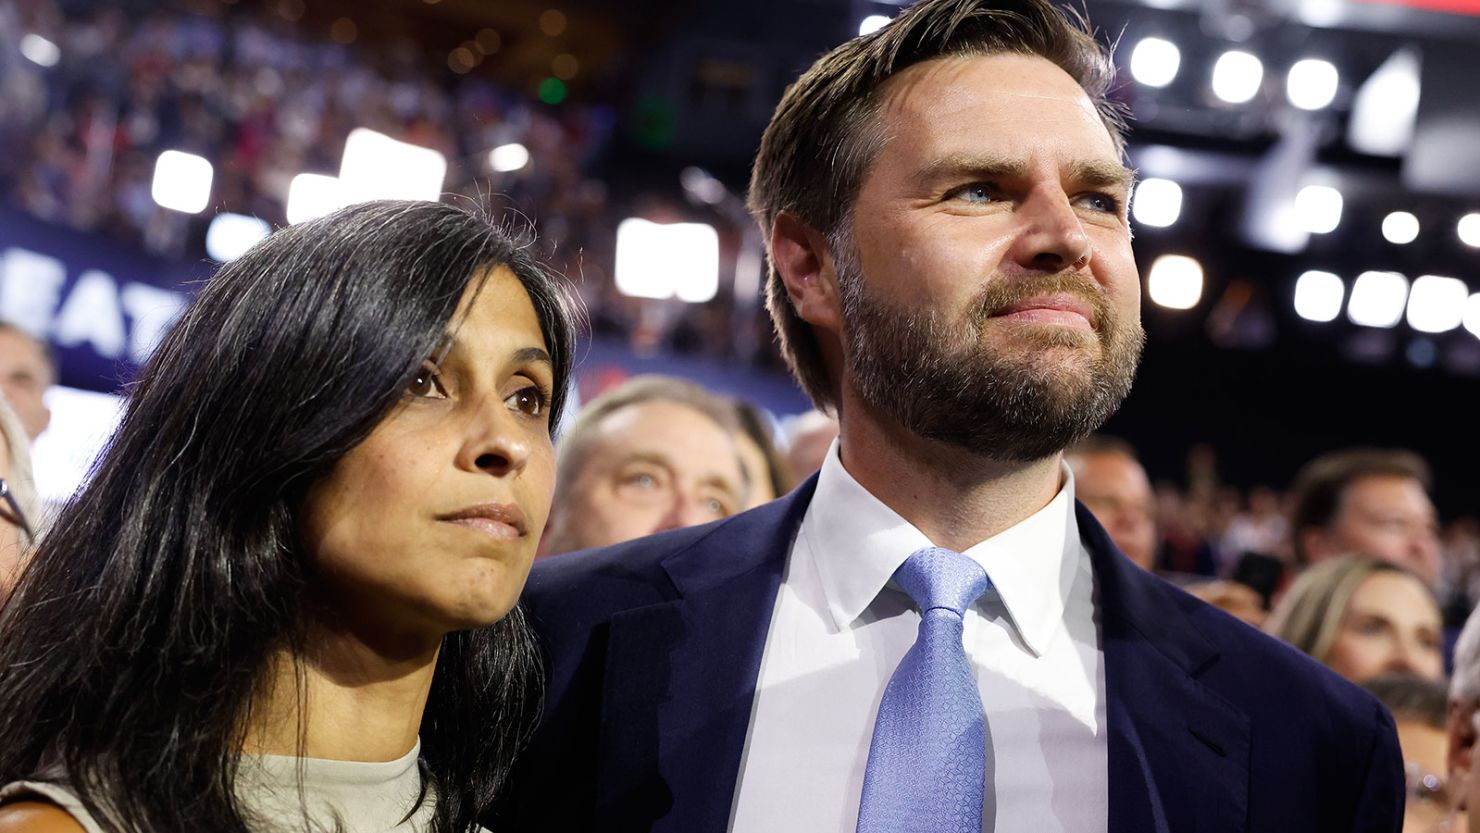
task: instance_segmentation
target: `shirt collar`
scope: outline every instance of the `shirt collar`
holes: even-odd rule
[[[933,544],[923,533],[866,490],[843,468],[836,439],[825,459],[801,532],[811,550],[833,624],[841,631],[852,627],[911,553]],[[1062,618],[1082,548],[1074,506],[1073,475],[1065,465],[1063,487],[1046,506],[1012,527],[964,551],[985,569],[1014,629],[1032,654],[1042,656]]]

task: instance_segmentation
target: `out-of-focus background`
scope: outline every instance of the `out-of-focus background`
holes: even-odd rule
[[[201,280],[273,229],[373,195],[482,201],[539,230],[546,257],[570,276],[590,309],[592,331],[578,374],[583,399],[636,372],[669,372],[757,403],[779,427],[809,406],[780,364],[760,298],[762,245],[742,206],[750,159],[783,87],[824,50],[899,13],[899,5],[871,0],[498,0],[112,0],[3,0],[0,4],[0,318],[17,323],[55,348],[61,383],[47,393],[54,420],[35,448],[39,484],[53,501],[72,492],[110,430],[131,374]],[[1480,371],[1480,1],[1247,0],[1127,2],[1090,0],[1088,15],[1118,46],[1119,96],[1136,115],[1129,153],[1142,178],[1132,205],[1149,346],[1136,389],[1106,430],[1132,442],[1158,484],[1169,524],[1215,542],[1258,501],[1276,501],[1300,464],[1326,450],[1355,445],[1401,446],[1421,452],[1436,468],[1435,501],[1462,548],[1472,549],[1480,484],[1474,411]]]

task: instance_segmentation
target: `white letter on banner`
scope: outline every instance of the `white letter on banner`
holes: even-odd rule
[[[124,287],[121,297],[123,306],[132,320],[130,347],[130,359],[138,364],[143,364],[157,345],[164,332],[173,322],[185,304],[185,297],[180,293],[137,283],[130,283]]]
[[[126,334],[116,281],[109,275],[97,270],[88,270],[81,275],[64,303],[55,323],[54,341],[61,346],[73,346],[86,342],[90,343],[98,354],[111,359],[123,358],[126,346]]]
[[[47,338],[60,298],[60,289],[66,279],[66,268],[60,260],[18,247],[11,247],[0,253],[0,319],[13,323],[40,339]]]

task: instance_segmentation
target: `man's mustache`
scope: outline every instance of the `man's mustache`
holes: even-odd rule
[[[997,279],[985,286],[977,296],[973,321],[978,324],[1032,298],[1061,294],[1073,296],[1089,306],[1093,313],[1090,323],[1096,330],[1112,320],[1111,308],[1103,288],[1091,278],[1079,272],[1062,272],[1025,278]]]

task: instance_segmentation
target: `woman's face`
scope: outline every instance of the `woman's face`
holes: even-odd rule
[[[548,413],[554,373],[538,319],[521,282],[504,266],[493,270],[475,298],[473,281],[449,327],[448,348],[438,367],[429,356],[425,369],[408,387],[400,404],[307,493],[301,526],[302,540],[324,580],[321,600],[335,618],[347,626],[434,636],[493,623],[512,609],[524,584],[552,499],[554,460]]]
[[[1352,595],[1327,658],[1327,665],[1348,679],[1359,682],[1387,674],[1410,674],[1434,680],[1443,680],[1441,613],[1431,595],[1417,579],[1402,573],[1380,572],[1367,577]]]

